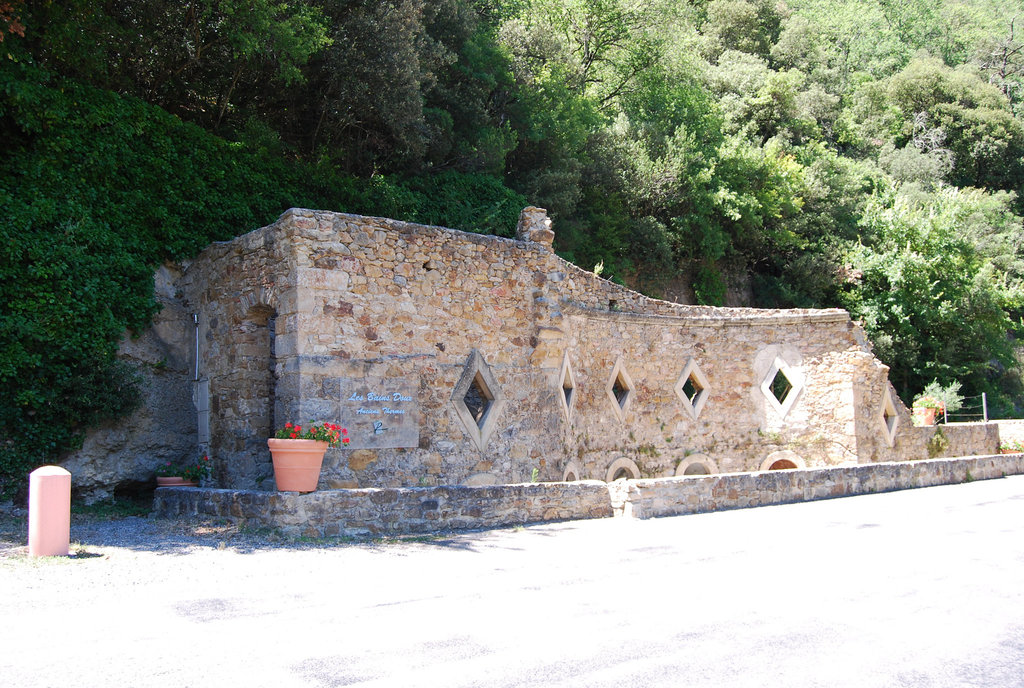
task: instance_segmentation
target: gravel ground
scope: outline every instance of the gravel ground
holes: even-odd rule
[[[365,688],[633,688],[728,687],[903,688],[1024,687],[1024,475],[1004,479],[816,502],[650,520],[605,519],[393,541],[302,540],[205,521],[101,517],[76,513],[71,520],[74,557],[28,558],[24,515],[0,515],[0,686],[22,688],[153,686],[280,688],[359,686]]]
[[[74,514],[72,518],[70,551],[72,559],[109,556],[113,550],[186,554],[204,548],[224,548],[228,546],[248,550],[269,545],[274,534],[239,531],[237,527],[212,521],[180,521],[134,516],[114,517]],[[0,516],[0,560],[27,557],[27,518],[23,510],[11,510]]]
[[[229,550],[240,553],[254,553],[267,550],[303,550],[342,547],[378,547],[394,544],[444,540],[446,535],[396,537],[375,539],[335,538],[314,539],[286,536],[271,528],[256,529],[240,527],[222,520],[205,518],[181,519],[166,519],[149,516],[115,516],[73,513],[71,519],[70,560],[109,556],[115,552],[120,556],[133,554],[141,557],[147,554],[182,555],[208,550]],[[27,536],[27,511],[13,507],[0,507],[0,562],[9,564],[28,557]],[[472,537],[473,533],[462,533],[459,537]]]

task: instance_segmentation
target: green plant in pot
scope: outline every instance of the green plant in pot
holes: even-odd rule
[[[923,425],[933,425],[935,417],[942,417],[946,414],[954,413],[962,407],[963,398],[959,393],[961,385],[956,380],[944,388],[935,380],[926,386],[922,392],[914,399],[913,404],[915,419],[920,418]]]

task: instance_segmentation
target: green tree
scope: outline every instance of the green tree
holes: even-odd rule
[[[734,50],[752,54],[765,58],[769,56],[772,46],[778,39],[782,29],[783,14],[779,11],[785,6],[766,0],[712,0],[706,6],[706,20],[700,30],[710,39],[712,47],[710,56],[714,59],[720,53],[727,50]]]
[[[996,87],[985,82],[974,72],[967,69],[952,70],[933,58],[921,58],[913,60],[903,71],[886,81],[887,96],[900,113],[894,122],[897,145],[912,141],[918,148],[926,149],[937,147],[926,139],[933,132],[941,132],[942,144],[953,154],[952,168],[947,178],[954,185],[1009,189],[1017,189],[1024,180],[1022,161],[1024,154],[1024,127],[1013,116],[1006,98]]]
[[[30,29],[21,47],[40,65],[98,86],[136,95],[188,120],[215,129],[241,114],[243,121],[264,92],[302,81],[302,65],[328,43],[324,15],[313,5],[303,2],[289,3],[278,0],[202,0],[186,3],[152,0],[129,3],[99,3],[71,0],[62,3],[40,2],[26,4],[26,22]]]
[[[957,224],[963,210],[960,197],[950,192],[923,193],[894,189],[876,194],[866,208],[862,221],[866,241],[852,248],[847,256],[854,273],[843,300],[854,316],[862,320],[880,358],[891,366],[890,377],[905,399],[935,378],[944,384],[958,380],[973,394],[990,388],[999,366],[1013,366],[1013,356],[1006,335],[1012,325],[1006,313],[1014,297],[1003,288],[1003,279],[995,267],[981,257]]]

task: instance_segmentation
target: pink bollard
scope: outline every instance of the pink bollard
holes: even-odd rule
[[[56,466],[43,466],[30,473],[28,531],[29,556],[65,556],[69,555],[70,522],[71,473],[64,469]]]

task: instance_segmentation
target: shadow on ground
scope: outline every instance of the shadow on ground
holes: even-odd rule
[[[311,538],[290,536],[269,528],[248,528],[222,520],[198,518],[163,518],[135,516],[111,517],[72,513],[70,541],[72,555],[76,558],[100,556],[108,549],[124,549],[170,555],[185,555],[200,549],[230,550],[239,553],[250,553],[274,549],[325,549],[359,547],[375,548],[398,544],[411,544],[448,550],[477,551],[476,543],[492,531],[476,531],[416,535],[357,538],[347,537]],[[27,515],[0,514],[0,559],[26,557],[28,532]]]

